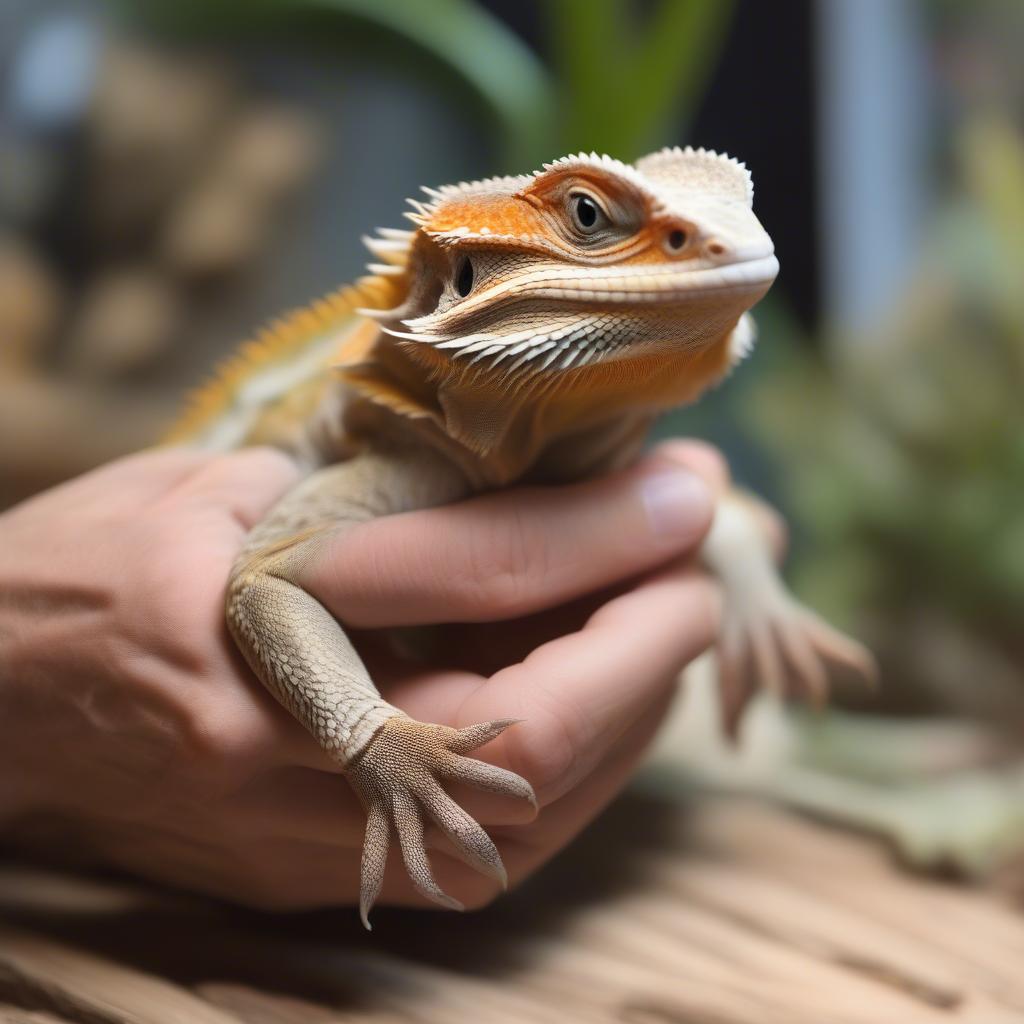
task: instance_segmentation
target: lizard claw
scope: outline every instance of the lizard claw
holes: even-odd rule
[[[437,904],[453,910],[464,910],[463,904],[444,893],[433,876],[425,844],[426,817],[433,821],[451,842],[463,862],[507,887],[507,874],[496,846],[481,826],[442,789],[439,780],[459,781],[485,791],[522,798],[537,806],[532,787],[518,775],[494,765],[463,756],[490,741],[519,720],[503,719],[459,729],[418,722],[401,715],[388,719],[359,758],[345,772],[367,810],[367,822],[361,863],[360,918],[369,931],[369,913],[381,890],[392,835],[397,834],[405,867],[417,891]]]
[[[829,667],[837,667],[854,673],[873,686],[878,676],[875,659],[867,648],[830,625],[822,618],[802,605],[781,587],[760,594],[759,600],[728,601],[716,650],[719,670],[723,723],[726,735],[735,741],[743,711],[759,687],[779,696],[801,696],[820,709],[827,700]]]

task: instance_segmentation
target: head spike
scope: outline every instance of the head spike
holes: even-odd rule
[[[744,164],[724,154],[720,154],[702,147],[697,149],[687,146],[684,150],[675,145],[645,156],[636,162],[636,168],[646,179],[668,191],[700,191],[752,204],[753,198],[753,182],[749,171]]]

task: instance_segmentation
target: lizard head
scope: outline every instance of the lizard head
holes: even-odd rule
[[[673,148],[654,153],[630,165],[595,154],[564,157],[532,175],[496,178],[427,190],[428,202],[411,201],[417,230],[404,240],[397,231],[367,242],[379,254],[407,247],[401,272],[409,275],[405,301],[393,310],[371,312],[386,331],[409,345],[430,349],[429,362],[449,375],[465,368],[473,379],[497,377],[512,385],[646,357],[689,356],[732,336],[730,361],[742,354],[754,335],[744,313],[765,294],[779,270],[771,239],[752,212],[752,179],[743,164],[711,151]]]

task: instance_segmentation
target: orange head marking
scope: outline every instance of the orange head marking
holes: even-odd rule
[[[596,153],[565,157],[530,175],[496,178],[427,190],[428,202],[413,202],[416,230],[408,252],[409,292],[401,306],[378,315],[385,330],[409,346],[426,346],[452,370],[474,365],[474,374],[495,374],[508,383],[658,354],[694,353],[732,333],[743,313],[766,292],[778,270],[771,241],[752,212],[752,178],[742,164],[707,150],[665,149],[629,165]]]

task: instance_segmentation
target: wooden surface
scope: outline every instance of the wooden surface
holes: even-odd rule
[[[267,916],[159,894],[132,885],[61,880],[8,867],[0,875],[0,1022],[161,1024],[323,1024],[327,1022],[619,1022],[623,1024],[991,1024],[1024,1021],[1024,916],[981,892],[906,876],[877,845],[755,803],[709,799],[681,808],[630,795],[537,879],[483,913],[466,916],[378,910],[372,936],[362,932],[353,910]]]

